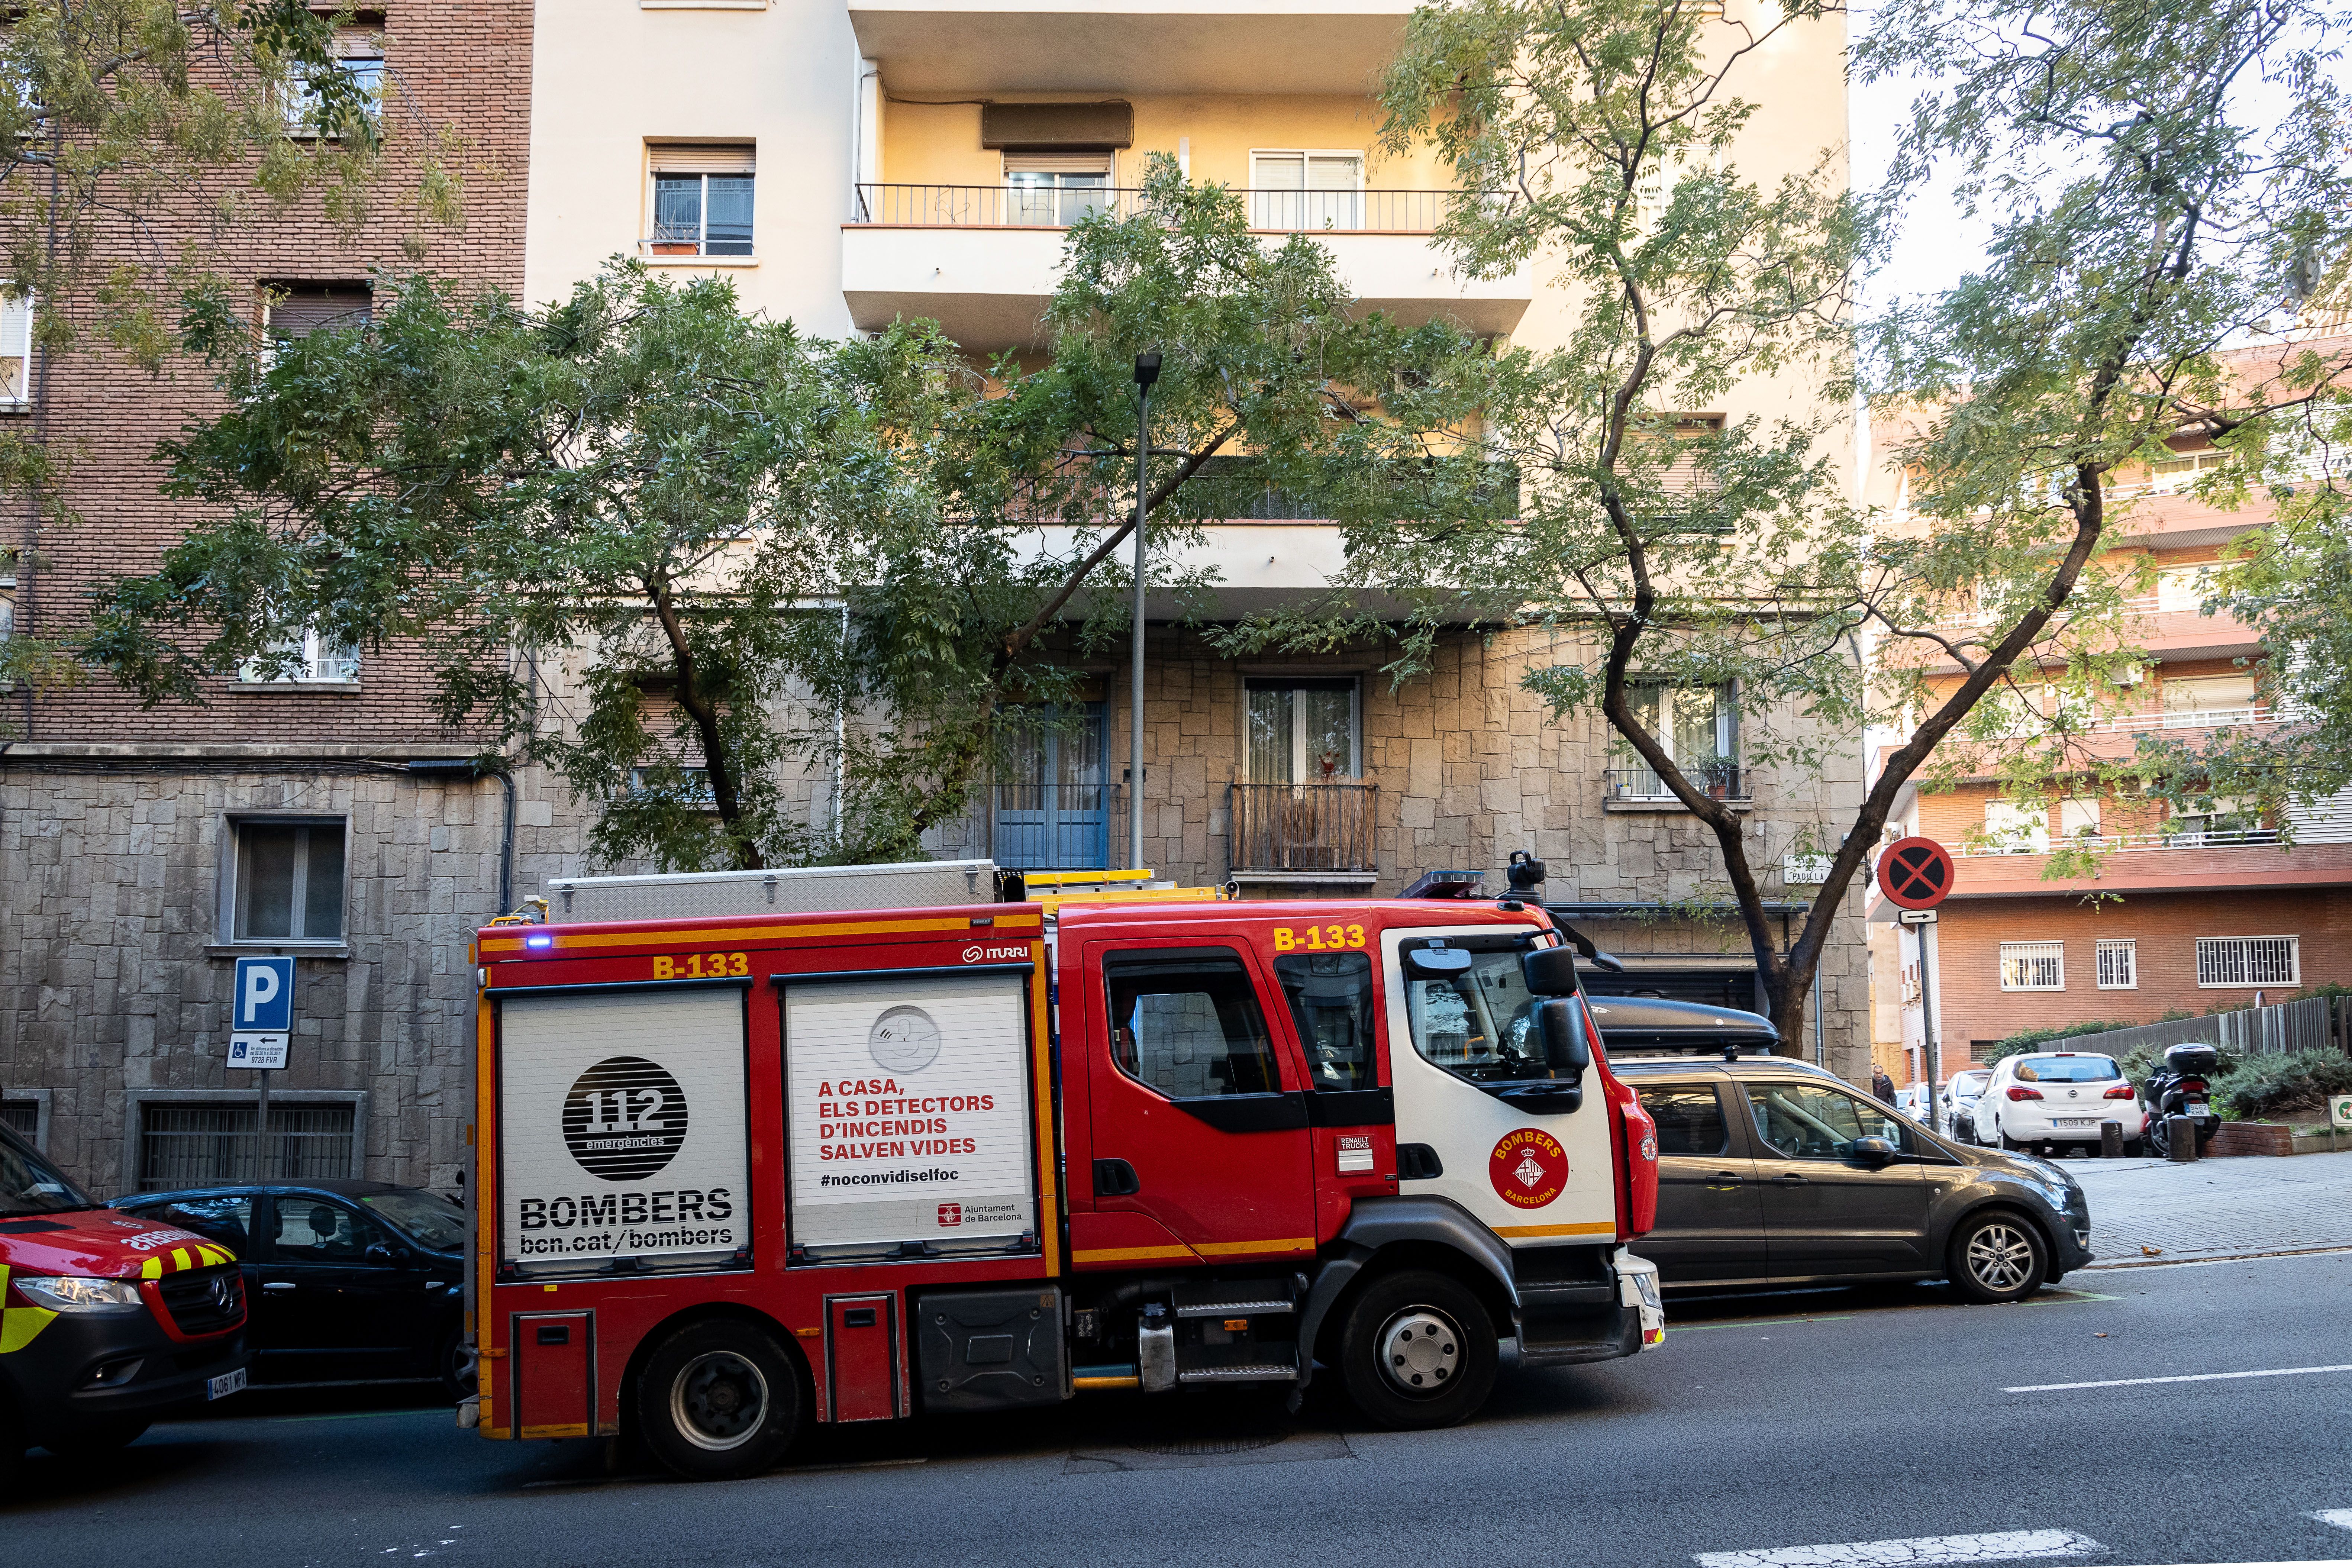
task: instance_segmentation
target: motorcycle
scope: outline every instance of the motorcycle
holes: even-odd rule
[[[2153,1152],[2160,1157],[2170,1158],[2171,1117],[2187,1116],[2194,1121],[2197,1148],[2200,1155],[2218,1130],[2221,1119],[2211,1110],[2207,1079],[2220,1071],[2220,1052],[2210,1045],[2182,1044],[2170,1047],[2140,1091],[2147,1115],[2146,1136]]]

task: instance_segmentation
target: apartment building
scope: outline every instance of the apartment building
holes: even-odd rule
[[[224,671],[196,706],[142,707],[107,682],[8,694],[0,750],[0,1112],[100,1193],[268,1174],[383,1176],[451,1189],[464,1138],[463,1048],[473,1011],[464,931],[500,908],[502,880],[525,888],[558,862],[545,854],[572,808],[534,776],[478,777],[460,763],[480,742],[438,729],[427,703],[427,670],[395,649],[363,658],[310,637],[289,677]],[[79,522],[31,534],[21,510],[5,525],[0,600],[17,632],[68,636],[99,580],[147,568],[196,513],[159,495],[155,445],[218,404],[205,366],[180,361],[154,378],[94,353],[33,365],[20,321],[0,329],[15,379],[0,419],[35,426],[73,461],[61,498]],[[396,124],[385,199],[418,174],[400,135],[421,121],[464,135],[463,230],[432,236],[426,264],[460,278],[520,287],[534,17],[524,0],[391,0],[363,7],[339,41],[342,68],[386,91]],[[399,223],[384,220],[351,244],[307,204],[242,228],[220,263],[248,288],[254,331],[282,339],[365,321],[376,268],[404,268]],[[238,955],[276,953],[296,958],[296,1026],[288,1069],[276,1074],[266,1139],[257,1122],[257,1074],[226,1067],[229,980]]]
[[[2352,795],[2266,816],[2252,804],[2216,800],[2214,813],[2177,816],[2159,802],[2100,785],[2090,773],[2096,762],[2129,756],[2144,734],[2199,743],[2221,731],[2273,726],[2284,719],[2263,680],[2273,655],[2253,626],[2205,608],[2212,570],[2231,543],[2268,522],[2266,500],[2222,511],[2189,491],[2198,475],[2221,460],[2200,438],[2171,441],[2174,456],[2120,476],[2113,496],[2132,508],[2106,563],[2155,579],[2132,603],[2131,640],[2148,655],[2120,697],[2087,719],[2085,769],[2074,785],[2041,803],[2009,800],[1989,775],[1938,792],[1905,791],[1889,832],[1922,834],[1954,852],[1958,879],[1940,914],[1934,1000],[1946,1072],[2020,1029],[2104,1021],[2130,1023],[2277,1002],[2305,987],[2352,976]],[[1917,1079],[1922,1029],[1917,931],[1895,928],[1883,900],[1872,909],[1877,1055],[1898,1078]],[[2029,679],[2012,718],[2024,733],[2055,712],[2056,691]],[[2096,876],[2045,879],[2052,854],[2073,847],[2097,851]],[[2327,336],[2305,346],[2340,353],[2352,340]]]
[[[479,139],[466,236],[433,263],[549,301],[619,254],[655,268],[730,278],[745,306],[835,337],[925,315],[976,355],[1031,347],[1071,221],[1124,201],[1151,153],[1242,191],[1266,237],[1313,231],[1369,307],[1542,346],[1564,341],[1574,303],[1536,268],[1464,280],[1429,237],[1457,193],[1429,153],[1381,153],[1374,85],[1412,8],[1404,0],[1221,0],[1180,9],[1116,0],[794,3],[775,0],[390,0],[383,51]],[[103,1191],[253,1169],[253,1162],[450,1185],[458,1162],[456,1074],[470,1015],[466,931],[557,875],[607,869],[585,860],[584,806],[533,769],[478,779],[449,764],[475,747],[430,725],[417,668],[317,647],[300,680],[223,683],[205,710],[142,712],[94,688],[35,703],[26,738],[0,757],[0,1020],[7,1108]],[[1630,962],[1629,987],[1755,1006],[1754,960],[1735,921],[1688,918],[1719,883],[1712,839],[1643,767],[1626,765],[1598,717],[1553,723],[1519,681],[1559,651],[1527,635],[1449,642],[1427,675],[1392,686],[1380,654],[1234,663],[1155,600],[1146,658],[1143,779],[1124,777],[1132,712],[1123,659],[1091,667],[1084,708],[990,781],[931,847],[1043,870],[1122,861],[1131,812],[1142,814],[1146,863],[1181,882],[1236,882],[1246,896],[1391,893],[1433,868],[1498,869],[1514,849],[1548,860],[1549,898]],[[112,526],[54,546],[36,622],[47,626],[94,573],[152,555],[182,515],[153,499],[152,442],[204,403],[202,376],[181,375],[161,395],[78,367],[54,385],[52,417],[105,447],[77,503]],[[1772,908],[1792,932],[1821,871],[1792,846],[1851,815],[1860,783],[1746,769],[1729,694],[1650,683],[1677,753],[1751,822]],[[1831,22],[1775,47],[1752,77],[1754,173],[1767,181],[1843,141],[1843,31]],[[251,1077],[223,1067],[227,969],[245,952],[292,952],[300,959],[296,1060],[273,1090],[269,1146],[256,1155]],[[1208,531],[1223,616],[1319,586],[1341,562],[1330,524],[1276,508]],[[352,320],[373,251],[343,251],[296,223],[255,239],[252,276],[289,285],[278,321]],[[1859,893],[1827,952],[1805,1051],[1855,1078],[1865,1075],[1867,981]],[[1699,418],[1775,413],[1805,395],[1795,382],[1745,385]],[[829,809],[823,778],[801,785],[811,813]]]

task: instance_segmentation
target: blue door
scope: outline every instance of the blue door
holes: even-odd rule
[[[1104,784],[1105,705],[1094,702],[1066,710],[1045,705],[1023,710],[1031,720],[1010,743],[1004,772],[995,792],[993,857],[1002,867],[1024,870],[1087,869],[1107,868],[1108,820]]]

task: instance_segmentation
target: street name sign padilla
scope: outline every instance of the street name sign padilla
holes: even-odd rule
[[[295,960],[291,957],[240,957],[236,961],[232,1001],[232,1025],[227,1066],[237,1068],[280,1069],[286,1067],[293,996]]]
[[[1877,865],[1877,879],[1882,893],[1904,911],[1934,910],[1949,893],[1956,880],[1956,867],[1948,850],[1937,840],[1916,836],[1901,838],[1883,851]]]

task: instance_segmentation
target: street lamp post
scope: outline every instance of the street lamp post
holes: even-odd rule
[[[1139,389],[1139,424],[1137,442],[1135,512],[1134,520],[1133,616],[1131,659],[1130,751],[1129,802],[1130,868],[1143,865],[1143,833],[1140,798],[1144,774],[1143,712],[1144,696],[1146,552],[1146,515],[1148,498],[1149,412],[1150,391],[1160,372],[1161,355],[1157,353],[1138,353],[1134,365],[1134,378]]]

